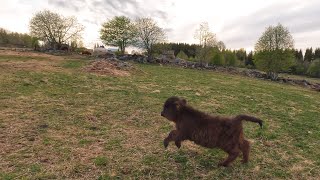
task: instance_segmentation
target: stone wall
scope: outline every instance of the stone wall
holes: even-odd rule
[[[232,67],[213,66],[206,64],[201,64],[198,62],[194,62],[188,61],[178,58],[173,59],[165,56],[158,58],[154,58],[151,60],[146,57],[147,56],[141,55],[129,55],[131,54],[117,56],[113,54],[108,53],[103,55],[99,55],[98,57],[106,60],[117,61],[133,61],[139,63],[157,63],[163,65],[178,66],[184,68],[196,69],[201,70],[209,70],[226,73],[231,74],[246,76],[248,77],[262,79],[266,80],[270,80],[266,73],[257,70],[249,69],[244,69]],[[316,83],[310,82],[306,80],[302,80],[296,79],[279,77],[275,82],[283,83],[300,86],[312,89],[320,92],[320,83]]]

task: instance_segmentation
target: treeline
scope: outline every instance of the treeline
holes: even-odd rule
[[[291,67],[289,72],[293,74],[302,75],[308,75],[312,77],[320,77],[320,48],[315,48],[315,50],[314,51],[312,47],[306,49],[304,56],[302,50],[294,50],[295,60],[295,64]]]
[[[0,28],[0,46],[9,47],[13,47],[30,48],[34,48],[38,46],[39,46],[38,39],[29,35],[24,33],[25,34],[14,32],[10,32],[2,28]]]
[[[199,61],[203,60],[203,63],[210,65],[223,66],[244,67],[253,69],[256,68],[253,50],[247,53],[245,49],[234,50],[222,49],[215,47],[204,48],[198,44],[176,43],[158,43],[154,45],[153,52],[155,56],[161,55],[164,51],[173,51],[174,55],[178,58],[191,61]],[[294,74],[299,75],[308,75],[314,77],[320,77],[320,48],[312,49],[314,48],[307,48],[303,56],[302,49],[291,50],[295,60],[292,66],[287,70],[281,72]]]
[[[307,48],[305,52],[304,59],[304,61],[306,61],[310,62],[317,59],[320,59],[320,48],[316,48],[313,52],[312,46],[311,48]]]
[[[204,47],[197,44],[175,43],[158,43],[153,46],[154,50],[154,56],[160,55],[166,51],[173,51],[174,55],[178,58],[191,61],[201,61],[209,65],[230,66],[239,66],[243,67],[246,66],[252,68],[254,67],[253,58],[253,52],[247,53],[244,49],[234,50],[230,50],[217,47]]]
[[[201,46],[196,44],[178,43],[158,43],[153,45],[153,53],[156,55],[162,54],[165,51],[171,50],[174,51],[174,55],[176,56],[181,52],[185,53],[188,58],[195,58],[197,54],[197,48],[198,50]]]

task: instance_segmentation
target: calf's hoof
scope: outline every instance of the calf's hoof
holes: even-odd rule
[[[163,143],[165,148],[167,148],[169,144],[169,142],[165,140],[164,141]]]
[[[218,165],[218,167],[222,167],[221,166],[225,167],[229,167],[229,164],[223,163],[225,162],[220,162]]]

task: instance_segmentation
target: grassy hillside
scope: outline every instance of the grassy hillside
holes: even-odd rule
[[[97,179],[130,178],[145,179],[149,178],[164,179],[192,179],[196,178],[213,179],[227,178],[248,179],[266,179],[277,178],[320,179],[320,94],[304,88],[219,73],[152,65],[136,65],[137,70],[128,77],[100,76],[82,71],[82,67],[90,61],[71,57],[45,58],[38,56],[0,54],[0,179],[48,179],[52,178],[63,179]],[[217,163],[227,155],[220,150],[203,148],[190,142],[183,142],[180,151],[171,143],[166,151],[163,147],[162,141],[174,126],[159,115],[166,98],[174,95],[182,96],[193,106],[212,114],[233,115],[240,113],[247,113],[259,117],[265,121],[265,127],[261,130],[258,125],[250,122],[244,124],[245,134],[252,144],[250,163],[242,166],[240,157],[228,168],[218,168]]]

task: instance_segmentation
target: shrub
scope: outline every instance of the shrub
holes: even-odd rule
[[[195,57],[192,57],[192,56],[187,59],[190,61],[196,62],[196,61]]]
[[[225,65],[225,61],[224,57],[221,53],[217,53],[217,54],[213,56],[211,63],[218,66],[224,66]]]
[[[290,66],[290,71],[292,74],[303,75],[307,72],[308,66],[308,64],[304,64],[300,62],[297,62],[296,64],[291,67]]]
[[[314,77],[320,77],[320,59],[316,59],[318,60],[314,60],[309,66],[307,72],[308,75]]]
[[[279,50],[265,51],[259,51],[254,54],[254,63],[258,69],[267,72],[268,77],[272,79],[272,80],[276,80],[278,77],[278,73],[281,72],[287,71],[293,64],[294,66],[294,55],[292,51],[291,50],[287,50],[277,49]]]
[[[184,60],[188,60],[189,58],[185,53],[184,51],[180,51],[177,55],[177,58],[184,59]]]
[[[115,54],[115,55],[119,56],[124,55],[124,53],[120,51],[116,51]]]
[[[229,51],[226,51],[225,54],[225,65],[230,66],[236,66],[240,63],[236,56],[233,52]]]

